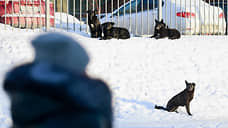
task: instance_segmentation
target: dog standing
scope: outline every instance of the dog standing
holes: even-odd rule
[[[168,37],[168,39],[173,39],[171,40],[175,39],[179,39],[181,35],[179,31],[176,29],[169,29],[163,21],[163,18],[160,22],[157,20],[155,20],[155,24],[156,22],[154,30],[154,35],[150,37],[152,38],[159,39],[163,38]]]
[[[88,15],[88,24],[90,29],[91,37],[94,38],[102,37],[102,31],[100,22],[96,15],[96,11],[89,10],[87,11]]]
[[[192,101],[194,94],[195,87],[195,83],[188,83],[185,79],[186,87],[182,92],[181,92],[170,99],[167,104],[166,108],[162,107],[164,106],[159,106],[155,105],[155,109],[161,109],[165,110],[169,112],[177,112],[177,108],[180,106],[185,106],[186,108],[187,113],[191,116],[192,114],[190,112],[190,102]]]
[[[101,39],[105,40],[108,39],[116,38],[117,39],[128,39],[130,38],[130,34],[128,30],[126,28],[114,27],[113,28],[114,22],[106,22],[101,25],[102,27],[102,29],[103,35]]]

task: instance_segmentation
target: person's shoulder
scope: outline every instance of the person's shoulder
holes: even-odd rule
[[[98,78],[94,78],[87,75],[74,75],[72,81],[70,81],[70,86],[68,87],[72,89],[69,90],[73,90],[74,94],[78,93],[79,94],[83,93],[83,91],[86,95],[86,92],[89,92],[91,96],[96,97],[101,97],[99,96],[103,97],[106,96],[104,97],[109,97],[110,99],[111,95],[111,91],[109,85],[103,80]]]
[[[28,70],[30,69],[30,66],[31,68],[33,64],[31,63],[28,63],[18,66],[15,67],[10,70],[6,73],[6,81],[8,79],[12,79],[17,77],[21,77],[25,75]],[[24,75],[22,75],[23,73]]]
[[[109,89],[109,87],[107,83],[103,80],[98,78],[95,78],[84,75],[85,76],[80,76],[85,78],[84,79],[84,80],[89,83],[89,84],[94,86],[95,87],[104,88],[105,89]]]
[[[19,81],[23,83],[24,82],[26,81],[28,74],[28,70],[29,72],[30,66],[31,68],[33,64],[31,63],[28,63],[18,66],[15,67],[8,72],[6,73],[5,78],[3,82],[4,89],[9,89],[14,85],[18,84],[19,82]]]
[[[32,67],[33,63],[25,63],[27,64],[20,65],[13,68],[8,72],[7,71],[6,77],[18,76],[18,75],[19,73],[20,75],[19,76],[22,76],[21,75],[22,74],[23,74],[28,71],[29,68]]]
[[[77,76],[75,80],[68,86],[67,90],[68,98],[73,100],[73,103],[81,103],[79,104],[87,108],[92,109],[99,110],[105,107],[109,109],[111,105],[112,95],[111,91],[108,85],[105,81],[87,76],[84,75],[80,76]],[[80,97],[80,101],[79,99],[78,97]]]
[[[104,80],[97,78],[90,78],[91,83],[91,87],[92,85],[94,87],[94,91],[95,89],[97,93],[98,91],[98,94],[104,94],[102,95],[106,94],[106,96],[111,97],[111,91],[109,86]]]

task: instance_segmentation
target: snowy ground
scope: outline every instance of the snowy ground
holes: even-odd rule
[[[113,93],[113,104],[115,112],[115,120],[114,124],[115,128],[228,128],[228,49],[227,36],[184,36],[179,40],[170,40],[166,39],[158,40],[142,37],[133,37],[127,40],[117,40],[115,39],[103,41],[96,39],[90,39],[88,34],[72,33],[67,34],[80,41],[90,54],[91,62],[88,67],[88,72],[91,76],[104,79],[109,85]],[[34,54],[30,44],[33,37],[41,33],[35,31],[19,30],[15,32],[0,30],[0,83],[3,81],[5,72],[13,66],[33,60]],[[195,96],[191,103],[191,107],[192,117],[188,116],[184,108],[178,108],[179,113],[169,113],[164,111],[156,110],[152,107],[156,104],[165,106],[170,98],[181,91],[185,88],[184,80],[196,83]],[[5,128],[9,127],[11,123],[8,100],[4,92],[0,89],[0,128]],[[4,27],[0,23],[0,28]]]

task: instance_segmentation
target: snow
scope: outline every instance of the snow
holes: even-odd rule
[[[113,93],[114,123],[114,128],[228,128],[228,67],[228,51],[227,36],[183,36],[178,40],[173,40],[163,39],[159,40],[143,37],[133,37],[127,40],[119,40],[115,39],[109,40],[101,40],[89,38],[88,34],[77,32],[78,33],[68,32],[62,32],[80,41],[87,50],[90,56],[91,60],[88,66],[87,71],[90,76],[100,78],[106,81],[110,87]],[[0,24],[1,31],[0,32],[0,83],[2,83],[6,72],[14,66],[20,64],[27,62],[32,61],[34,57],[34,52],[30,42],[33,38],[42,32],[35,30],[20,30],[18,29],[13,32],[11,27],[7,26],[7,31],[3,31],[4,25]],[[171,113],[154,109],[155,104],[165,106],[168,100],[185,88],[185,80],[196,83],[194,99],[192,100],[190,109],[193,116],[188,116],[184,107],[178,109],[179,113]],[[12,124],[9,107],[9,101],[3,90],[0,88],[0,128],[7,128]]]

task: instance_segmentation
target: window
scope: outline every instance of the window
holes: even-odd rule
[[[149,10],[151,10],[155,8],[158,8],[158,2],[160,1],[156,0],[151,0],[147,1],[149,0],[137,0],[137,4],[136,1],[136,0],[132,1],[131,2],[131,6],[130,6],[130,2],[129,1],[126,5],[125,3],[125,8],[124,7],[124,4],[119,10],[119,15],[123,15],[124,14],[124,8],[125,9],[125,13],[125,14],[129,14],[130,12],[130,7],[131,7],[131,13],[135,13],[136,11],[136,5],[137,7],[137,12],[141,12],[142,10],[141,5],[142,7],[142,1],[143,1],[143,8],[144,12],[146,10],[148,10],[148,3],[149,5]],[[162,1],[162,6],[164,6],[164,1]],[[118,12],[117,12],[113,15],[116,15],[117,17]]]
[[[137,0],[137,4],[136,4],[136,0],[132,1],[131,0],[131,5],[129,1],[126,5],[125,3],[125,8],[124,7],[123,5],[119,10],[119,15],[123,15],[124,13],[124,9],[125,9],[125,13],[127,14],[130,13],[130,7],[131,9],[131,13],[137,12],[136,11],[136,7],[137,5],[137,11],[139,11],[139,4],[141,3],[140,0]]]
[[[149,4],[149,8],[150,10],[156,8],[158,8],[159,4],[159,0],[148,0],[150,1],[146,0],[143,0],[143,10],[147,10],[148,8],[148,4]],[[164,1],[162,1],[162,6],[164,6]],[[148,3],[148,2],[149,2],[150,3]],[[140,7],[141,9],[141,6]]]

